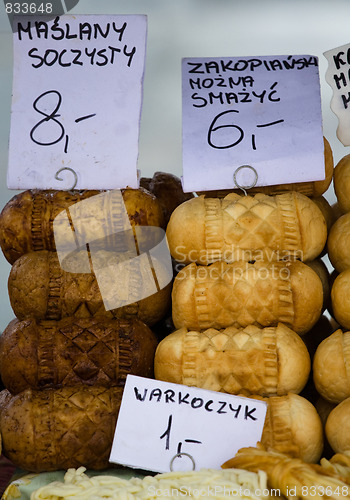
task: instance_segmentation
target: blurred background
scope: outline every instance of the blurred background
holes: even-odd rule
[[[181,141],[181,57],[228,57],[303,54],[310,54],[319,57],[324,135],[332,147],[335,164],[350,151],[340,143],[336,135],[338,121],[330,108],[332,92],[325,80],[327,62],[324,52],[350,42],[350,0],[97,0],[81,0],[69,13],[84,14],[146,14],[148,18],[148,36],[139,150],[139,168],[143,177],[151,177],[155,171],[163,171],[182,176]],[[0,6],[0,209],[18,192],[7,189],[6,182],[11,105],[12,77],[12,33],[3,2]],[[7,294],[7,282],[10,266],[0,253],[0,333],[14,317]],[[324,194],[331,204],[336,201],[332,187]]]

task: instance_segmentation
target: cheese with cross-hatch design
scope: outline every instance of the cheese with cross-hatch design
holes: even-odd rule
[[[167,229],[167,236],[170,252],[175,260],[187,264],[194,262],[205,265],[221,260],[229,263],[241,260],[246,261],[267,260],[272,261],[290,259],[296,259],[307,261],[315,259],[322,251],[326,242],[327,234],[326,221],[318,206],[311,200],[300,193],[290,192],[274,196],[259,193],[254,196],[241,196],[233,192],[224,198],[208,198],[203,195],[192,199],[180,205],[172,214]]]
[[[175,278],[172,294],[172,317],[176,328],[184,327],[198,331],[210,328],[220,329],[232,326],[237,328],[252,325],[260,327],[275,326],[280,322],[285,324],[298,334],[304,334],[311,329],[321,315],[323,303],[323,291],[321,279],[308,265],[298,261],[288,262],[273,262],[261,261],[250,263],[240,261],[230,264],[223,262],[216,262],[208,266],[199,266],[193,263],[182,269]]]
[[[252,325],[239,329],[232,326],[222,330],[212,328],[202,331],[195,331],[182,328],[164,338],[157,347],[155,358],[155,374],[156,378],[164,381],[198,387],[209,390],[224,392],[239,395],[281,396],[290,392],[299,393],[306,384],[310,371],[310,358],[306,347],[300,336],[282,324],[275,327],[267,327],[262,329]]]
[[[109,464],[109,457],[122,395],[123,388],[119,387],[109,388],[98,386],[88,387],[65,387],[58,389],[47,389],[35,391],[28,389],[13,397],[6,389],[0,393],[0,427],[3,440],[3,451],[6,455],[16,466],[28,471],[39,472],[65,469],[82,466],[95,470],[107,468]]]
[[[102,317],[88,318],[67,317],[59,321],[49,320],[36,321],[33,317],[22,321],[15,319],[9,324],[0,337],[0,374],[5,387],[14,395],[28,388],[37,390],[52,387],[94,385],[124,387],[127,374],[132,374],[152,378],[154,357],[157,341],[155,334],[137,318],[121,319],[107,319]]]
[[[147,282],[149,270],[145,265],[131,265],[128,253],[120,253],[105,251],[96,252],[95,261],[99,260],[101,269],[106,269],[105,278],[105,287],[110,289],[110,294],[122,292],[125,296],[125,305],[107,310],[95,274],[79,272],[81,263],[80,252],[73,256],[70,262],[72,272],[67,272],[61,267],[56,253],[43,250],[26,254],[17,259],[11,270],[8,283],[9,296],[12,307],[17,318],[23,320],[30,316],[38,319],[59,320],[65,317],[73,316],[77,318],[85,318],[101,316],[108,318],[125,318],[136,317],[148,325],[152,325],[163,318],[169,307],[171,288],[171,283],[159,290],[140,300],[139,288]],[[117,262],[124,264],[116,282],[114,275],[107,270]],[[157,266],[157,276],[162,277],[162,272],[166,275],[168,271],[159,260]],[[73,273],[75,263],[79,271]],[[144,277],[142,281],[140,275]]]

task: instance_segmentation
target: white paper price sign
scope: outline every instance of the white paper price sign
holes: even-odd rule
[[[183,183],[185,191],[228,189],[239,186],[264,185],[320,180],[325,178],[324,153],[318,59],[311,55],[297,56],[222,58],[184,58],[182,63],[183,115]],[[234,172],[243,165],[249,165],[251,169],[242,169],[234,180]]]
[[[16,19],[17,28],[14,34],[14,73],[8,175],[8,188],[14,189],[42,188],[69,189],[74,185],[79,189],[109,189],[129,187],[138,187],[137,174],[138,143],[145,55],[147,24],[147,16],[139,15],[114,16],[106,15],[65,15],[51,19],[45,17],[21,16]]]
[[[350,146],[350,44],[348,44],[328,51],[324,53],[325,56],[328,61],[328,68],[326,72],[326,80],[332,89],[333,95],[331,102],[331,108],[338,118],[339,122],[337,130],[337,136],[344,146]]]
[[[202,468],[219,468],[224,462],[233,457],[240,447],[253,446],[260,440],[265,419],[267,406],[266,402],[196,388],[129,375],[127,378],[120,410],[110,457],[111,462],[157,472],[166,472],[170,470],[198,470]]]

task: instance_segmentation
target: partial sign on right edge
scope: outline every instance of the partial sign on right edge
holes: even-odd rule
[[[337,137],[344,146],[350,146],[350,44],[347,44],[325,52],[324,55],[328,61],[328,68],[326,72],[326,80],[332,89],[333,93],[331,101],[331,108],[338,118],[339,122],[337,130]]]

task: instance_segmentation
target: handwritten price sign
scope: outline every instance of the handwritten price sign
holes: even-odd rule
[[[320,90],[317,58],[312,56],[298,56],[274,57],[270,56],[258,58],[184,58],[182,64],[183,116],[183,182],[185,191],[194,191],[235,188],[234,172],[245,164],[255,169],[258,186],[318,180],[325,178]],[[250,181],[242,185],[251,185]]]
[[[166,472],[170,470],[198,470],[202,468],[218,468],[226,461],[234,456],[238,449],[244,446],[254,446],[260,440],[265,419],[267,405],[265,402],[192,387],[128,375],[125,386],[110,458],[111,462],[157,472]]]
[[[34,102],[33,107],[38,113],[44,117],[34,126],[30,132],[30,137],[34,143],[40,146],[50,146],[56,144],[64,138],[64,152],[67,153],[68,149],[69,136],[65,133],[65,129],[62,123],[56,118],[60,116],[59,112],[62,101],[62,96],[58,91],[53,90],[42,93]],[[51,106],[45,106],[45,100],[49,101],[49,98],[53,98],[53,104],[51,108],[52,110],[50,114],[49,114],[42,109]],[[83,116],[75,119],[75,124],[83,120],[96,116],[96,112],[89,115]],[[41,129],[45,128],[48,135],[48,137],[44,138],[44,132],[39,130],[39,126]],[[56,129],[56,133],[55,135],[51,129],[55,127]],[[43,106],[41,109],[39,104]]]
[[[49,19],[44,16],[18,16],[14,33],[14,75],[8,175],[8,188],[13,189],[28,189],[32,188],[51,189],[113,189],[138,186],[137,171],[138,143],[146,40],[147,18],[141,15],[117,16],[64,16]],[[69,174],[63,183],[58,173],[66,169],[74,173],[75,182]]]
[[[350,146],[350,116],[349,112],[350,102],[350,43],[325,52],[324,54],[328,62],[328,66],[326,74],[326,80],[332,89],[333,93],[331,101],[331,108],[338,118],[337,136],[344,146]]]

